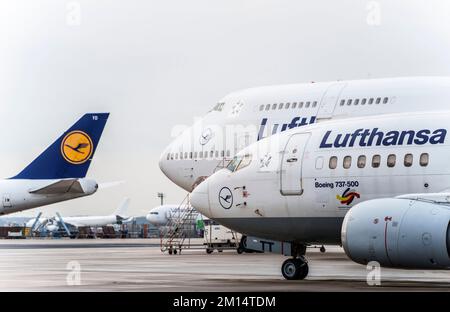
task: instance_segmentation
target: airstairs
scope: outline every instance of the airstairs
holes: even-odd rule
[[[170,254],[176,254],[184,249],[203,249],[205,248],[203,244],[191,244],[191,237],[195,234],[196,228],[196,221],[199,215],[199,214],[190,204],[190,194],[188,194],[179,206],[179,213],[171,216],[165,227],[166,231],[164,235],[161,239],[161,252],[167,252]],[[182,210],[185,206],[187,209]]]

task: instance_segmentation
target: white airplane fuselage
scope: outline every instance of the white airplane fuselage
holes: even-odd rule
[[[72,225],[77,227],[86,226],[104,226],[118,223],[118,220],[116,215],[109,215],[107,216],[90,216],[68,217],[63,217],[63,219],[64,223]]]
[[[147,214],[146,219],[152,224],[156,226],[166,226],[171,220],[176,218],[179,219],[189,211],[189,207],[185,205],[179,206],[181,205],[163,205],[154,208]]]
[[[432,194],[450,190],[450,143],[449,130],[450,110],[425,113],[402,113],[324,122],[295,129],[270,137],[252,145],[238,153],[237,158],[247,159],[236,171],[230,163],[231,169],[222,169],[197,186],[191,197],[191,203],[196,210],[232,229],[245,234],[280,241],[325,244],[340,244],[342,222],[349,209],[368,200],[380,198],[390,198],[407,194]],[[446,225],[450,220],[450,208],[439,206],[442,218],[447,218]],[[382,220],[386,215],[373,216]],[[446,226],[443,230],[444,236],[447,230]]]
[[[335,120],[410,112],[423,112],[446,109],[450,100],[450,77],[412,77],[410,78],[394,78],[284,85],[254,88],[232,93],[223,98],[209,113],[191,127],[187,129],[168,146],[162,154],[160,160],[160,168],[171,181],[190,192],[204,179],[227,165],[231,158],[242,149],[259,140],[284,131]]]

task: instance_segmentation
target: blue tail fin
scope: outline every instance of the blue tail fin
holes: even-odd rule
[[[80,118],[73,126],[62,135],[58,139],[16,176],[10,179],[49,179],[80,178],[85,177],[106,123],[110,113],[89,113]]]

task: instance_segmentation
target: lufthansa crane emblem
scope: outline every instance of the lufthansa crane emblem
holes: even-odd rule
[[[224,187],[220,190],[219,195],[219,202],[221,206],[225,209],[229,209],[232,207],[233,203],[233,195],[231,191],[228,187]]]
[[[213,135],[212,131],[209,127],[202,132],[202,133],[199,140],[201,145],[206,145],[211,139]]]

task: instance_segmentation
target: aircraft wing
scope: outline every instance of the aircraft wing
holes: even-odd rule
[[[46,186],[35,189],[30,190],[29,193],[36,194],[59,194],[70,193],[74,194],[79,193],[81,194],[84,193],[83,189],[78,179],[64,179],[50,184]]]

